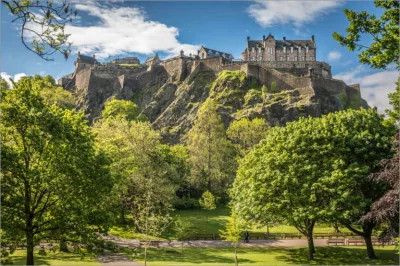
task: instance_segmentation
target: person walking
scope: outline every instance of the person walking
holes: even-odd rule
[[[245,243],[249,243],[249,234],[247,230],[246,229],[244,236],[244,241]]]

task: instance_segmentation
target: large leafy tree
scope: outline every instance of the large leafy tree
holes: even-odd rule
[[[370,65],[374,68],[381,69],[394,62],[399,68],[399,48],[398,43],[400,42],[399,29],[399,1],[395,0],[375,0],[375,7],[383,9],[383,13],[379,18],[372,14],[368,14],[365,10],[359,13],[345,8],[344,12],[351,25],[346,29],[347,35],[345,36],[335,32],[333,36],[342,46],[346,46],[351,51],[357,50],[361,51],[358,56],[361,63]],[[361,41],[363,37],[365,41]]]
[[[100,199],[106,197],[111,189],[112,185],[108,169],[108,162],[105,156],[96,150],[94,136],[83,117],[83,113],[76,113],[70,110],[64,110],[55,105],[46,104],[41,95],[41,86],[32,79],[24,79],[14,84],[14,88],[2,93],[1,155],[2,167],[1,187],[2,235],[2,243],[26,243],[27,253],[27,265],[34,265],[33,249],[41,239],[60,239],[59,235],[74,242],[96,243],[99,239],[98,233],[103,232],[107,229],[107,204]]]
[[[250,221],[263,222],[266,216],[278,216],[297,228],[301,233],[307,237],[309,246],[309,258],[313,259],[314,248],[312,234],[314,226],[317,221],[327,221],[341,218],[345,219],[356,215],[352,211],[362,209],[365,213],[365,206],[370,206],[371,199],[366,192],[369,188],[378,186],[369,182],[367,176],[380,159],[390,155],[391,129],[382,125],[383,119],[373,110],[363,110],[356,111],[350,110],[327,115],[320,118],[302,118],[298,121],[289,123],[284,127],[270,129],[266,138],[252,151],[241,162],[231,195],[234,210],[240,217]],[[371,231],[369,227],[364,232],[363,237],[370,242]]]
[[[72,21],[72,18],[77,16],[77,11],[73,9],[68,1],[35,1],[31,0],[19,1],[15,1],[1,0],[2,4],[11,12],[11,15],[15,17],[12,21],[21,24],[21,30],[20,34],[22,43],[28,50],[33,52],[46,61],[54,61],[52,57],[55,53],[60,52],[66,60],[71,52],[70,48],[73,43],[67,42],[70,35],[65,33],[65,26],[67,23]]]
[[[201,191],[209,191],[216,195],[220,196],[224,194],[228,186],[232,183],[235,169],[234,152],[232,144],[227,140],[224,125],[217,111],[217,103],[212,99],[207,99],[203,104],[198,112],[198,116],[193,126],[188,135],[188,139],[187,144],[189,152],[189,158],[191,169],[192,184]]]
[[[396,88],[394,92],[388,94],[389,101],[390,105],[391,103],[392,109],[389,109],[385,110],[386,114],[387,114],[388,118],[385,122],[397,125],[397,127],[400,127],[400,78],[396,83]]]
[[[129,210],[133,212],[135,219],[135,214],[140,215],[140,207],[150,189],[151,189],[151,197],[158,207],[167,209],[171,207],[171,203],[174,197],[181,178],[179,174],[186,174],[179,169],[181,161],[175,157],[169,146],[161,144],[161,138],[158,132],[152,130],[150,122],[141,122],[135,121],[136,117],[128,115],[123,111],[119,113],[112,112],[116,116],[106,116],[95,123],[94,129],[97,133],[98,141],[102,150],[108,154],[112,161],[111,168],[111,172],[117,183],[114,189],[114,195],[116,200],[120,205],[121,214],[120,219],[121,223],[125,223],[125,211]],[[148,185],[150,181],[154,184],[158,184],[150,187]],[[127,120],[126,117],[132,117],[133,120]]]

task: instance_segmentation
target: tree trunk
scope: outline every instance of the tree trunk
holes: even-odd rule
[[[267,235],[269,235],[269,227],[267,223],[266,227],[267,231]]]
[[[61,237],[60,242],[60,252],[69,252],[66,239],[63,237]]]
[[[28,228],[26,233],[27,243],[27,254],[26,265],[34,265],[34,244],[33,233],[33,229],[29,228],[31,229]],[[29,220],[28,223],[29,225]]]
[[[368,257],[370,259],[377,259],[377,255],[376,257],[373,247],[371,238],[372,232],[372,231],[370,232],[365,232],[364,239],[366,244]]]
[[[125,216],[125,210],[124,205],[125,204],[121,203],[120,212],[120,219],[119,223],[123,225],[126,225],[127,224]]]
[[[240,265],[238,263],[237,252],[237,248],[235,245],[235,266],[236,266]]]
[[[314,260],[315,247],[314,246],[313,239],[312,235],[308,235],[307,237],[308,245],[308,252],[309,250],[308,254],[309,260]]]
[[[181,254],[183,257],[183,241],[181,241]]]
[[[335,222],[333,226],[334,228],[334,233],[340,233],[339,225],[336,223]]]
[[[147,266],[147,242],[145,246],[144,261],[144,265]]]

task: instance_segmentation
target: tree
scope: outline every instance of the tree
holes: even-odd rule
[[[207,99],[203,104],[198,112],[198,116],[193,126],[188,135],[188,141],[189,159],[191,168],[192,184],[200,190],[204,191],[208,190],[214,194],[219,195],[223,195],[228,187],[232,182],[235,170],[234,151],[232,145],[226,138],[225,129],[220,117],[217,112],[217,105],[213,99]]]
[[[175,220],[174,229],[176,238],[180,241],[181,241],[181,253],[183,256],[183,249],[184,241],[185,241],[189,240],[191,236],[195,233],[195,230],[193,225],[191,221],[186,219],[179,218]]]
[[[173,163],[174,161],[166,150],[167,148],[162,145],[159,133],[151,129],[151,124],[147,122],[128,121],[122,116],[117,116],[113,119],[105,119],[97,121],[94,126],[94,129],[97,134],[99,144],[101,148],[112,159],[111,168],[111,173],[116,181],[114,188],[114,198],[120,207],[120,221],[125,224],[125,211],[129,210],[133,213],[139,210],[138,202],[140,202],[147,193],[148,183],[150,179],[156,184],[153,189],[152,199],[156,198],[161,208],[170,207],[174,198],[177,186],[173,181],[180,179],[176,176],[181,173],[175,169],[177,166]]]
[[[68,22],[72,22],[72,17],[77,17],[77,11],[71,8],[69,1],[45,1],[35,1],[31,0],[23,1],[12,1],[2,0],[2,2],[15,18],[12,22],[19,22],[21,26],[21,32],[20,34],[22,43],[28,50],[33,52],[46,61],[51,61],[55,60],[51,56],[57,52],[60,52],[66,60],[71,52],[70,46],[73,44],[67,41],[70,35],[65,33],[65,26]]]
[[[266,216],[278,216],[297,228],[308,239],[309,253],[309,259],[313,259],[314,248],[313,239],[313,227],[318,220],[327,221],[351,216],[354,209],[363,209],[371,199],[361,192],[361,186],[368,184],[366,177],[380,158],[385,158],[390,152],[390,137],[392,130],[382,125],[383,119],[373,110],[362,110],[356,111],[351,110],[334,113],[318,118],[302,118],[298,121],[289,123],[284,127],[270,129],[266,138],[242,160],[231,192],[232,206],[239,217],[247,221],[256,221],[263,222]],[[364,234],[365,239],[368,240],[368,235]]]
[[[109,176],[108,161],[104,154],[96,150],[94,136],[83,117],[83,113],[78,113],[45,103],[41,95],[41,87],[32,79],[23,79],[14,85],[14,89],[3,93],[2,101],[0,106],[2,111],[1,140],[1,154],[2,168],[1,187],[2,237],[10,237],[11,244],[16,242],[26,243],[27,253],[27,265],[34,265],[33,247],[42,239],[59,239],[55,234],[59,231],[65,238],[70,237],[73,241],[84,244],[95,243],[99,241],[100,233],[107,231],[108,221],[104,219],[108,211],[107,204],[101,199],[106,198],[113,184]]]
[[[358,55],[360,62],[379,69],[386,68],[387,65],[394,63],[399,67],[399,50],[398,43],[400,42],[399,29],[399,11],[399,1],[395,0],[390,0],[386,1],[382,0],[375,0],[375,7],[384,9],[383,13],[379,19],[373,14],[368,14],[365,10],[359,13],[345,8],[344,12],[351,25],[346,29],[347,37],[335,32],[333,34],[334,39],[338,41],[342,46],[346,46],[351,51],[357,50],[361,51]],[[365,44],[361,40],[362,36],[365,36]],[[369,46],[368,43],[371,38],[372,43]]]
[[[241,234],[245,226],[244,222],[239,220],[235,212],[232,209],[232,213],[226,226],[225,230],[220,230],[220,234],[222,238],[226,241],[230,242],[234,247],[235,261],[235,266],[238,266],[237,249],[241,236]]]
[[[216,209],[216,199],[212,193],[208,191],[205,191],[202,195],[202,196],[199,201],[201,207],[206,210],[212,210]],[[208,220],[208,213],[207,215],[207,222]]]
[[[388,94],[389,102],[392,107],[392,110],[390,109],[385,110],[386,113],[388,117],[387,122],[387,123],[392,124],[396,124],[398,128],[399,126],[400,128],[400,78],[396,83],[396,87],[395,92],[391,93]]]
[[[10,87],[6,81],[6,80],[1,77],[0,78],[0,90],[10,89]]]
[[[118,116],[121,116],[128,121],[132,121],[136,119],[137,117],[137,111],[138,109],[136,104],[131,101],[122,100],[118,100],[113,98],[112,99],[105,102],[105,104],[104,108],[102,112],[102,118],[105,119],[113,119]]]
[[[267,129],[267,125],[264,120],[260,118],[256,118],[250,121],[246,118],[241,118],[243,119],[233,121],[226,132],[229,139],[231,139],[233,143],[238,145],[240,150],[240,154],[243,156],[257,144],[266,136]]]
[[[399,202],[400,186],[399,171],[400,167],[399,140],[400,136],[398,132],[395,137],[394,148],[396,150],[396,154],[391,159],[383,159],[378,166],[378,170],[370,175],[371,180],[377,182],[384,182],[388,184],[388,189],[383,196],[376,200],[372,205],[369,212],[362,217],[361,218],[361,222],[373,222],[377,224],[386,222],[390,225],[383,233],[389,237],[398,236],[399,232]]]

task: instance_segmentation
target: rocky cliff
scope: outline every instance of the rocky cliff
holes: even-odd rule
[[[350,108],[369,107],[360,96],[360,88],[356,85],[348,86],[342,81],[320,76],[299,76],[289,73],[246,64],[233,68],[238,70],[221,70],[217,71],[197,65],[192,65],[179,64],[188,71],[186,75],[179,71],[179,77],[172,75],[170,70],[163,66],[154,66],[147,71],[137,71],[133,73],[121,72],[107,73],[90,70],[86,72],[77,74],[78,80],[84,80],[86,85],[75,85],[73,89],[77,99],[79,109],[85,110],[87,117],[90,122],[99,117],[105,101],[111,97],[134,101],[139,107],[140,113],[145,114],[152,123],[154,128],[160,130],[165,141],[172,143],[184,142],[187,134],[196,118],[200,106],[209,97],[214,98],[219,105],[218,111],[227,127],[232,121],[245,117],[252,119],[258,117],[264,118],[270,126],[281,126],[302,116],[308,116],[317,117],[327,113]],[[81,79],[78,75],[84,75]]]

